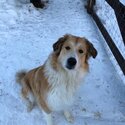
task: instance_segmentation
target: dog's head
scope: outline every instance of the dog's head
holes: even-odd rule
[[[88,68],[88,61],[89,57],[93,56],[91,57],[95,58],[97,55],[97,51],[94,47],[92,43],[90,42],[85,38],[75,36],[67,34],[67,35],[62,36],[64,37],[59,38],[57,42],[53,44],[53,50],[57,57],[59,62],[64,69],[69,70],[74,70],[78,69],[79,71],[79,68]]]

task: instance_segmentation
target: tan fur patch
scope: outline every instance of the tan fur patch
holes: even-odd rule
[[[79,58],[79,60],[81,64],[81,68],[83,68],[83,70],[88,70],[88,63],[89,55],[88,46],[89,48],[87,41],[86,43],[86,39],[84,38],[73,36],[71,35],[70,34],[64,43],[62,47],[62,49],[59,56],[62,56],[67,55],[68,52],[65,48],[65,47],[69,46],[70,48],[69,52],[70,51],[76,51]],[[83,54],[80,54],[79,51],[80,50],[84,51],[83,52]]]
[[[49,85],[46,78],[44,76],[43,70],[44,66],[40,66],[42,67],[39,67],[28,72],[23,79],[23,85],[24,83],[22,90],[22,94],[25,99],[30,91],[31,92],[33,93],[33,94],[36,98],[38,103],[45,112],[50,113],[51,111],[48,107],[45,100],[46,100],[46,96],[47,92],[48,91],[50,86]]]

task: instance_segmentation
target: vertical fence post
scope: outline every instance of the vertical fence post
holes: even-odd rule
[[[96,0],[88,0],[87,3],[87,5],[85,6],[87,10],[88,13],[91,14],[92,14],[94,5],[95,5]]]

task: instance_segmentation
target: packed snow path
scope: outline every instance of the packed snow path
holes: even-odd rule
[[[84,5],[85,2],[80,0],[51,0],[45,9],[38,9],[34,8],[31,4],[21,4],[15,5],[14,1],[10,0],[0,0],[0,125],[45,125],[45,121],[41,112],[38,107],[34,108],[32,112],[28,113],[25,106],[23,101],[20,95],[20,89],[19,85],[15,83],[15,74],[18,70],[22,69],[26,69],[28,70],[38,66],[44,63],[49,54],[52,50],[52,46],[55,41],[60,37],[66,33],[68,33],[80,36],[84,36],[90,40],[94,45],[98,51],[98,55],[96,59],[90,59],[90,72],[87,77],[79,91],[77,95],[76,100],[74,104],[71,109],[75,118],[75,121],[73,125],[125,125],[125,87],[122,82],[119,78],[110,61],[104,49],[103,44],[103,40],[94,23],[91,18],[86,12]],[[61,113],[53,113],[53,118],[56,125],[70,125],[65,119]]]

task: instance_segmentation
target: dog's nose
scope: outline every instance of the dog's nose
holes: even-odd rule
[[[75,58],[71,57],[67,60],[67,68],[69,69],[73,69],[75,66],[77,62]]]

